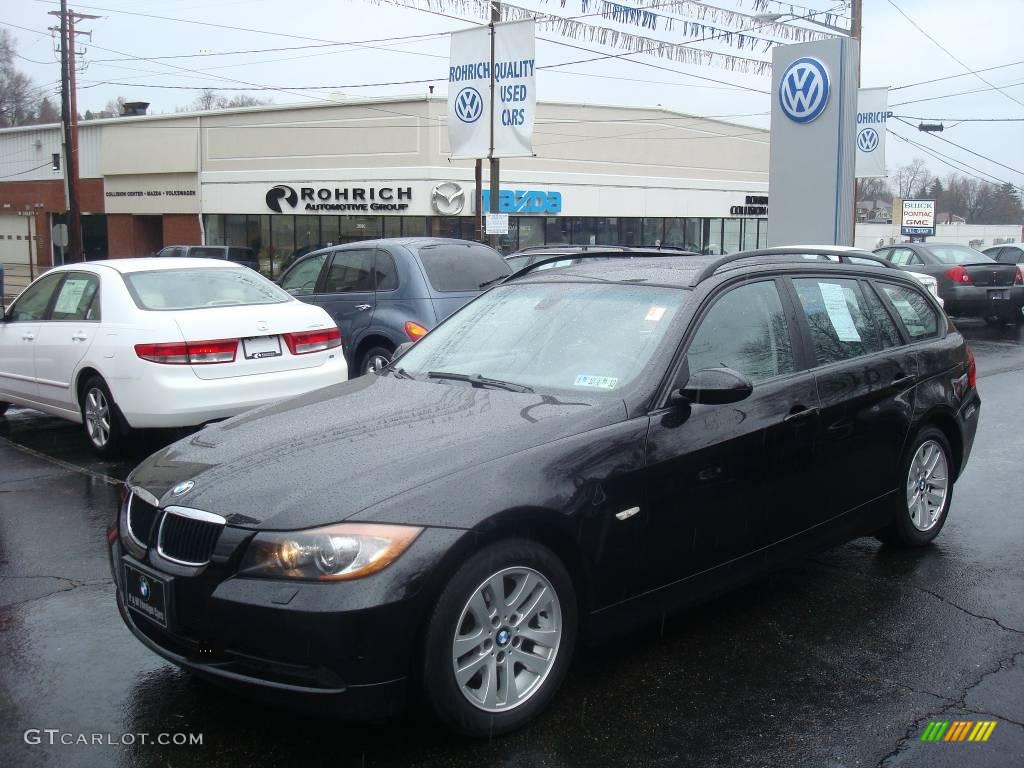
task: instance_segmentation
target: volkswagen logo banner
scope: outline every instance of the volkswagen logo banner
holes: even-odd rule
[[[491,133],[491,119],[493,114],[493,158],[533,156],[532,139],[536,104],[535,55],[535,21],[530,20],[494,24],[494,64],[492,73],[491,56],[491,28],[482,26],[452,33],[451,40],[448,93],[448,130],[451,158],[474,159],[492,156]]]
[[[856,177],[883,177],[887,175],[885,159],[885,144],[887,120],[893,115],[888,109],[888,88],[864,88],[859,90],[856,123]]]

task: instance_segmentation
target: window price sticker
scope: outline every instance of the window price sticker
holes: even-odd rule
[[[613,389],[617,386],[618,378],[616,377],[591,376],[587,375],[578,375],[574,381],[575,386],[579,386],[594,387],[606,389]]]

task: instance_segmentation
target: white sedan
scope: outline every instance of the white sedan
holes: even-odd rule
[[[235,415],[250,408],[347,380],[347,369],[338,328],[323,308],[300,302],[251,269],[211,259],[149,258],[87,262],[55,268],[33,282],[0,317],[0,416],[12,403],[81,423],[95,451],[103,457],[116,454],[135,428],[194,426]]]

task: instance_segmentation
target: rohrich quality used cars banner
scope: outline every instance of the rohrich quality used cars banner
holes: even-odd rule
[[[494,72],[491,72],[490,27],[483,26],[451,34],[450,62],[448,96],[448,131],[452,158],[519,157],[533,155],[532,142],[536,105],[535,70],[535,22],[531,20],[495,24],[494,29]],[[491,110],[491,75],[494,79],[494,104]],[[493,153],[491,142],[490,119],[493,119]]]
[[[888,87],[858,89],[858,96],[856,138],[856,155],[855,174],[857,178],[886,176],[885,147],[887,119],[893,114],[887,109]]]

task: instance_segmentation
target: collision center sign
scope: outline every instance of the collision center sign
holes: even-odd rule
[[[902,205],[901,235],[934,235],[935,200],[904,200]]]
[[[448,132],[452,158],[520,157],[533,155],[532,140],[536,106],[535,67],[535,21],[531,20],[494,24],[494,64],[492,73],[491,58],[491,27],[482,26],[451,34],[448,98]],[[494,99],[493,109],[491,100],[492,82]]]

